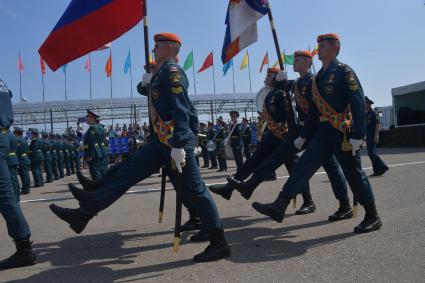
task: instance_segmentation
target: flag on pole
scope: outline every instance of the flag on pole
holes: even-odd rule
[[[46,66],[44,61],[40,56],[40,65],[41,71],[43,75],[46,74]]]
[[[293,65],[294,63],[294,54],[290,55],[286,55],[285,53],[284,58],[284,60],[285,64],[289,65]]]
[[[129,70],[131,66],[131,60],[130,49],[129,51],[125,62],[124,68],[124,72],[126,75]]]
[[[107,62],[105,66],[105,71],[106,75],[108,78],[111,77],[112,73],[112,56],[111,52],[110,52]]]
[[[240,70],[241,70],[245,69],[248,65],[249,63],[249,59],[248,52],[245,53],[247,54],[245,54],[240,66]]]
[[[25,67],[22,60],[20,53],[19,53],[18,57],[18,61],[17,65],[18,69],[21,74],[23,73]]]
[[[261,73],[263,68],[265,65],[269,65],[268,51],[267,51],[263,59],[260,69],[260,73]]]
[[[60,19],[47,38],[39,49],[39,53],[53,71],[57,70],[61,66],[103,46],[119,37],[138,23],[144,16],[144,0],[72,0]]]
[[[91,70],[91,60],[89,55],[86,61],[85,66],[86,67],[84,67],[87,72],[90,72]]]
[[[233,59],[230,60],[226,63],[223,65],[223,76],[227,76],[226,75],[228,71],[233,65]]]
[[[150,51],[149,56],[149,61],[150,63],[154,62],[152,53]]]
[[[318,54],[318,46],[317,44],[311,53],[313,56],[313,57]]]
[[[229,2],[225,24],[227,25],[225,35],[222,52],[222,62],[225,63],[232,58],[242,50],[251,44],[257,41],[258,37],[257,28],[257,21],[262,17],[268,13],[268,9],[266,5],[267,1],[263,0],[229,0]]]
[[[183,70],[186,71],[190,68],[192,67],[193,63],[193,51],[191,51],[189,55],[187,57],[184,63]]]
[[[208,56],[206,58],[202,66],[198,71],[198,73],[199,73],[213,66],[214,62],[213,64],[213,52],[210,52]]]
[[[69,64],[64,64],[61,68],[63,73],[66,73],[67,65]]]

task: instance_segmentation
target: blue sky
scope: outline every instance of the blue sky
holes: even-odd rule
[[[332,32],[338,33],[342,40],[341,61],[353,67],[362,83],[366,95],[375,100],[376,106],[391,105],[391,88],[425,80],[425,6],[423,0],[359,0],[355,1],[341,0],[270,0],[275,19],[280,45],[289,54],[300,49],[314,48],[317,34]],[[42,100],[41,75],[37,50],[56,23],[69,3],[69,0],[0,0],[0,25],[2,29],[0,76],[14,93],[14,102],[19,102],[19,74],[17,68],[18,51],[21,51],[25,69],[23,76],[23,95],[33,102]],[[199,69],[203,61],[210,51],[214,51],[216,86],[217,93],[233,93],[231,71],[223,78],[220,56],[225,30],[224,22],[228,0],[222,0],[149,0],[149,19],[151,39],[156,32],[173,32],[179,34],[183,42],[180,58],[181,64],[192,49],[194,50],[195,70]],[[143,45],[143,28],[140,24],[112,43],[113,65],[113,97],[130,97],[130,77],[122,71],[129,48],[132,53],[133,89],[142,76],[144,62]],[[262,86],[264,75],[259,73],[260,64],[266,51],[269,51],[270,62],[277,61],[268,20],[265,16],[259,23],[259,41],[249,47],[253,91],[258,90]],[[68,99],[82,99],[89,98],[89,75],[84,69],[85,57],[70,63],[67,69],[68,90]],[[110,97],[109,82],[105,75],[104,68],[109,51],[92,53],[93,98]],[[60,69],[54,73],[48,70],[45,77],[46,93],[46,100],[64,100],[64,75]],[[249,92],[248,70],[238,71],[244,52],[235,57],[236,92]],[[196,75],[197,93],[212,93],[212,69]],[[193,75],[189,70],[190,93],[193,93]],[[315,61],[316,69],[320,68],[320,61]],[[289,76],[294,79],[297,75],[290,71]]]

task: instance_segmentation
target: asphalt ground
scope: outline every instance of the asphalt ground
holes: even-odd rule
[[[318,209],[315,213],[303,216],[296,216],[291,205],[287,211],[287,216],[282,224],[270,221],[251,208],[252,201],[269,202],[274,200],[288,175],[283,165],[278,171],[279,180],[262,183],[249,202],[235,192],[230,202],[214,195],[232,251],[231,257],[217,262],[197,264],[192,263],[192,257],[204,249],[208,243],[192,243],[187,239],[194,233],[183,233],[181,249],[177,254],[172,249],[175,202],[174,190],[167,190],[163,224],[158,223],[160,177],[156,174],[135,186],[117,202],[93,219],[82,234],[76,235],[68,226],[53,215],[47,207],[52,203],[67,207],[77,207],[67,188],[67,182],[77,183],[75,175],[32,190],[30,195],[23,196],[21,205],[32,230],[33,246],[37,255],[37,265],[0,272],[0,282],[187,282],[191,281],[212,282],[424,282],[425,274],[425,148],[403,149],[379,149],[383,160],[390,166],[390,170],[384,177],[370,178],[383,224],[381,231],[360,235],[352,234],[353,228],[362,220],[364,213],[361,208],[357,218],[330,224],[326,218],[337,209],[338,204],[332,193],[328,179],[321,168],[310,182],[312,195]],[[14,252],[14,246],[7,233],[4,221],[0,220],[0,258],[5,258]],[[202,168],[202,174],[207,184],[224,182],[226,176],[235,172],[234,162],[229,162],[229,171],[225,174]],[[363,156],[363,165],[367,174],[371,174],[370,161],[367,156]],[[187,220],[188,214],[184,212],[183,221]],[[299,196],[298,207],[302,203]]]

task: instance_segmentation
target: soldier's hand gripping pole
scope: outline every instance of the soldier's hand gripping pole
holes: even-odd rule
[[[182,191],[183,187],[182,176],[182,172],[181,165],[175,163],[173,159],[172,162],[172,166],[176,181],[176,189],[175,187],[176,195],[176,203],[175,224],[175,231],[174,235],[173,248],[174,252],[178,252],[179,251],[180,241],[181,223],[182,209]]]
[[[161,193],[160,198],[159,215],[158,222],[161,223],[162,223],[163,214],[164,208],[165,195],[166,179],[166,166],[164,166],[162,167],[161,180]]]

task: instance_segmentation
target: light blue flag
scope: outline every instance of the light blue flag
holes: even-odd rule
[[[129,52],[125,62],[124,68],[124,72],[126,75],[131,66],[131,61],[130,50]]]
[[[62,67],[63,74],[64,73],[66,73],[67,65],[69,64],[64,64]]]
[[[228,61],[226,64],[223,65],[223,76],[225,76],[230,68],[233,66],[233,60]]]

